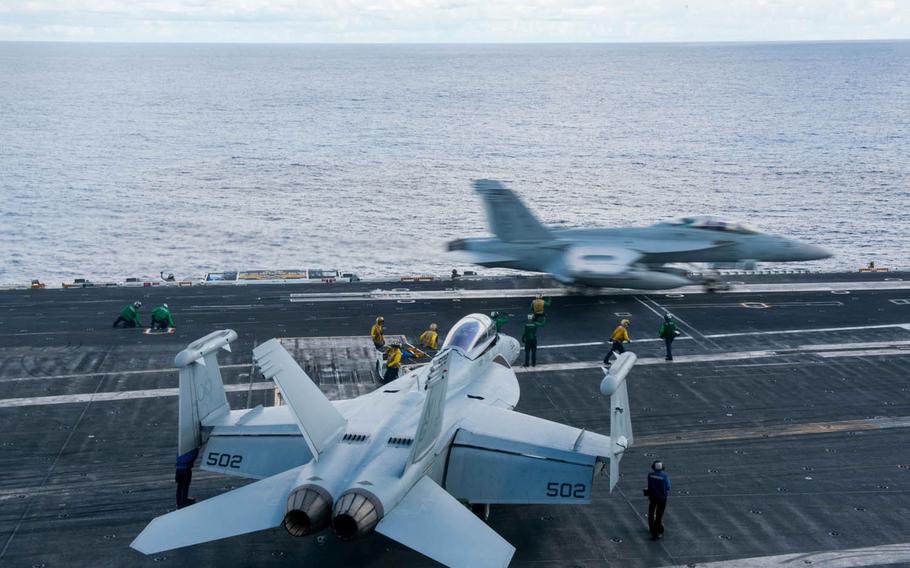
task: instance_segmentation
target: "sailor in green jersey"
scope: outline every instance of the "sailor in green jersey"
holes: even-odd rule
[[[152,329],[167,329],[176,327],[174,320],[167,304],[165,303],[160,306],[154,308],[151,313],[151,317],[152,321],[151,326]]]
[[[113,324],[113,327],[117,327],[122,323],[124,327],[132,328],[141,326],[139,315],[139,309],[141,306],[141,302],[137,301],[126,306],[121,310],[120,314]]]

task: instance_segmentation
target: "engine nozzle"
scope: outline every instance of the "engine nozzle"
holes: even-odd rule
[[[283,526],[292,536],[303,536],[323,530],[331,524],[332,497],[324,488],[310,484],[296,487],[288,496]]]
[[[374,530],[384,513],[382,504],[378,498],[368,491],[359,488],[350,490],[342,494],[334,508],[334,516],[332,522],[333,531],[341,540],[350,540],[366,536]]]

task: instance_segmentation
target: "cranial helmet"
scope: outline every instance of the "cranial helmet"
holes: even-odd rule
[[[652,469],[655,471],[662,471],[664,467],[664,466],[663,462],[659,460],[655,460],[652,464]]]
[[[630,324],[630,320],[628,319],[624,319],[622,320],[621,321],[621,325],[628,325]]]
[[[141,307],[141,305],[142,305],[140,301],[135,301],[133,305],[136,307]]]
[[[379,316],[376,318],[376,322],[378,323],[382,323],[384,321],[384,317],[383,316]]]
[[[167,309],[169,309],[169,307],[167,303],[163,303],[162,306]]]
[[[674,318],[673,314],[669,313],[668,312],[665,316],[665,320],[669,320],[667,321],[674,319]]]
[[[430,326],[430,330],[435,331],[437,330],[437,325],[436,323],[432,323]]]

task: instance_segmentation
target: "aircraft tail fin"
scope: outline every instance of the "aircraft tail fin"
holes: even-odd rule
[[[281,345],[277,339],[273,339],[253,349],[254,360],[265,378],[274,380],[291,410],[308,447],[317,461],[321,452],[346,428],[347,421]]]
[[[633,444],[633,436],[626,378],[638,358],[634,353],[626,352],[618,357],[609,370],[604,369],[605,375],[600,387],[601,393],[610,397],[610,405],[611,409],[610,424],[611,453],[609,466],[610,470],[610,491],[615,486],[619,478],[619,465],[624,451]]]
[[[205,442],[203,428],[230,412],[218,363],[217,355],[220,349],[230,351],[229,344],[237,338],[237,334],[232,330],[220,330],[209,334],[191,343],[175,357],[175,364],[179,371],[178,451],[179,456],[199,447]]]
[[[474,180],[474,187],[483,199],[491,231],[502,241],[518,243],[523,242],[545,242],[553,239],[552,234],[534,215],[523,203],[515,193],[496,180]]]
[[[408,460],[408,466],[418,462],[429,453],[441,432],[444,415],[444,409],[448,383],[449,359],[452,351],[446,349],[438,354],[432,362],[423,388],[426,392],[424,404]]]

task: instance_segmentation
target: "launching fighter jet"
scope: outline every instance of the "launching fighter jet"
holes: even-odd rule
[[[742,223],[725,221],[714,217],[690,217],[640,228],[552,229],[543,226],[511,190],[494,180],[477,180],[474,185],[484,202],[493,238],[474,238],[451,241],[447,248],[468,261],[487,267],[499,267],[548,273],[564,284],[643,289],[667,289],[694,284],[712,284],[711,279],[697,279],[684,270],[665,266],[666,263],[710,263],[716,265],[739,263],[749,266],[758,261],[780,262],[817,260],[829,257],[831,253],[817,246],[782,237],[762,233]]]
[[[602,380],[601,391],[610,397],[611,436],[606,436],[512,411],[519,399],[519,385],[511,366],[520,351],[516,339],[498,333],[490,317],[473,313],[455,324],[433,362],[356,399],[330,402],[275,339],[256,347],[253,358],[265,377],[274,379],[288,405],[244,410],[230,410],[217,363],[217,353],[237,337],[231,329],[215,332],[192,343],[175,358],[180,374],[178,449],[180,455],[206,444],[201,459],[202,469],[261,480],[154,519],[131,544],[135,550],[148,554],[282,526],[293,536],[305,536],[330,527],[341,540],[348,540],[379,532],[447,566],[507,566],[515,549],[480,519],[492,504],[589,504],[594,474],[609,464],[609,489],[616,485],[622,453],[633,442],[625,377],[636,361],[633,353],[622,354]]]

